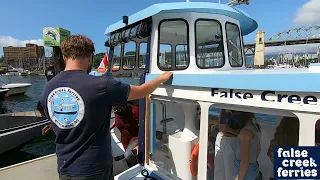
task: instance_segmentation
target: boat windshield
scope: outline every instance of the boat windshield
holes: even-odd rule
[[[222,27],[220,22],[216,20],[198,19],[195,23],[195,27],[196,61],[198,67],[203,69],[206,68],[218,68],[223,66],[225,62],[224,55],[224,46],[222,32]]]
[[[136,42],[132,41],[129,42],[125,44],[124,45],[124,53],[122,67],[125,70],[131,70],[135,68],[136,56]]]
[[[180,19],[172,19],[168,20],[164,20],[159,23],[159,44],[158,51],[159,49],[158,59],[158,65],[159,69],[164,70],[181,70],[186,69],[189,65],[189,57],[188,28],[188,24],[186,20]]]
[[[120,70],[121,56],[121,46],[119,45],[117,46],[114,47],[113,57],[113,61],[112,59],[113,64],[112,71],[116,71]]]
[[[241,67],[243,64],[242,49],[241,42],[241,38],[240,31],[239,27],[235,24],[228,22],[226,24],[226,32],[227,42],[228,54],[229,62],[232,67]]]

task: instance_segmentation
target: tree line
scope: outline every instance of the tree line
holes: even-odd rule
[[[100,52],[102,53],[98,53],[94,55],[93,62],[94,62],[93,64],[93,68],[96,68],[94,69],[98,68],[105,54],[105,52]],[[136,53],[133,51],[129,51],[124,54],[126,55],[133,55]]]

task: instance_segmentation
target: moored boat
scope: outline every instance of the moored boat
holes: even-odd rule
[[[41,131],[44,126],[50,123],[48,120],[41,116],[40,112],[36,111],[30,111],[26,112],[21,112],[5,114],[0,115],[0,154],[4,153],[18,147],[35,138],[41,135]]]
[[[27,83],[11,83],[7,84],[3,84],[2,83],[1,88],[8,89],[10,90],[6,93],[9,95],[16,95],[25,94],[32,85],[33,84]]]

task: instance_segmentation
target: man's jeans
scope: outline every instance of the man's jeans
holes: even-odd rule
[[[59,179],[62,180],[114,180],[113,169],[113,164],[110,165],[112,166],[110,166],[104,171],[96,175],[90,176],[74,177],[70,177],[66,175],[59,175]]]

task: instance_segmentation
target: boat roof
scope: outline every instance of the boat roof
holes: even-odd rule
[[[234,7],[231,7],[225,4],[221,4],[208,2],[175,2],[173,3],[165,3],[155,4],[136,13],[130,16],[128,20],[128,25],[132,24],[157,14],[166,13],[194,12],[201,13],[205,13],[225,15],[238,20],[240,23],[242,34],[245,35],[249,34],[257,29],[258,25],[257,22],[246,13],[239,9]],[[105,35],[110,35],[111,32],[118,30],[126,26],[121,20],[116,23],[109,26],[105,31]]]

